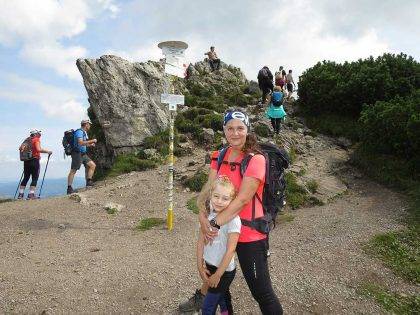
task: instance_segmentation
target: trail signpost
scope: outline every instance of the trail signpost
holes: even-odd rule
[[[158,44],[158,47],[162,49],[162,51],[165,56],[165,73],[169,75],[164,88],[164,92],[161,96],[161,102],[164,104],[168,104],[169,114],[169,155],[168,160],[169,164],[168,168],[169,172],[168,189],[169,193],[168,198],[167,223],[167,227],[170,232],[173,228],[173,185],[174,163],[174,157],[173,153],[174,149],[174,119],[177,108],[177,105],[184,105],[184,95],[173,94],[174,92],[172,88],[172,94],[169,93],[172,77],[170,76],[176,76],[181,78],[185,78],[186,65],[184,61],[184,51],[189,46],[185,43],[180,41],[166,41]]]

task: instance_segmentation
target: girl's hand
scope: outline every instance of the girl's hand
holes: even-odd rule
[[[216,288],[218,285],[220,281],[220,276],[216,273],[212,275],[208,278],[208,283],[209,287],[214,288]]]
[[[209,279],[209,277],[211,274],[209,270],[204,266],[203,265],[200,269],[199,267],[199,272],[200,276],[203,281],[203,282],[207,283]]]

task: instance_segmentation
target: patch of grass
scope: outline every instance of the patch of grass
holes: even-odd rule
[[[407,229],[405,230],[377,235],[366,244],[365,247],[366,252],[373,256],[381,259],[387,267],[391,268],[396,274],[411,282],[420,283],[420,240],[418,232],[413,229]]]
[[[115,161],[111,169],[107,172],[107,176],[115,176],[133,171],[142,171],[155,168],[157,167],[157,163],[154,161],[142,159],[138,158],[135,154],[125,154],[117,156]]]
[[[152,218],[147,218],[141,219],[138,223],[135,228],[140,231],[145,231],[150,229],[153,227],[157,226],[162,225],[166,222],[165,220],[161,218],[151,217]]]
[[[291,146],[289,152],[288,151],[290,162],[290,164],[292,164],[296,161],[297,157],[297,153],[295,147]]]
[[[319,185],[317,181],[313,179],[309,180],[306,184],[306,186],[310,192],[314,194],[315,193],[316,193],[319,187]]]
[[[286,200],[288,204],[293,208],[291,209],[296,209],[300,207],[305,204],[308,200],[308,194],[305,188],[297,183],[296,177],[293,173],[289,172],[285,174],[286,184]]]
[[[255,126],[254,130],[255,132],[258,136],[267,138],[270,134],[270,129],[267,125],[261,124],[259,124]]]
[[[208,177],[208,176],[204,171],[200,170],[201,171],[197,171],[192,177],[185,180],[184,185],[189,188],[193,191],[199,192],[207,181]]]
[[[117,213],[118,211],[118,209],[116,208],[110,207],[106,207],[105,209],[108,214],[113,215]]]
[[[197,214],[199,213],[199,209],[197,205],[197,196],[195,196],[188,200],[187,205],[187,209],[191,211],[195,214]]]
[[[0,197],[0,203],[4,203],[9,202],[15,200],[10,198],[1,199]]]
[[[411,295],[402,295],[394,292],[390,292],[377,284],[368,282],[370,283],[364,283],[357,291],[362,295],[372,298],[386,310],[394,314],[418,314],[420,307],[420,297]]]
[[[277,216],[276,221],[277,224],[280,224],[288,222],[292,222],[294,220],[295,216],[289,213],[282,213]]]
[[[303,168],[298,171],[300,172],[297,172],[297,176],[304,176],[306,174],[307,170],[304,168]]]

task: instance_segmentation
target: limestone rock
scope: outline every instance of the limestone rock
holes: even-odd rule
[[[203,142],[207,144],[213,144],[214,142],[214,138],[215,134],[213,130],[209,128],[203,128]]]

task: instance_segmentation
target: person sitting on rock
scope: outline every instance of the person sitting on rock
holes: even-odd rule
[[[275,134],[279,134],[280,132],[281,123],[282,119],[286,116],[286,113],[283,107],[283,105],[284,95],[280,86],[275,86],[274,89],[273,93],[269,96],[269,106],[267,110],[266,115],[271,121],[272,126],[275,133]]]
[[[71,164],[71,169],[68,176],[68,183],[67,194],[72,194],[74,191],[72,187],[73,180],[76,173],[80,168],[83,163],[86,171],[86,186],[93,186],[93,180],[92,180],[96,166],[96,164],[91,160],[87,154],[87,147],[90,146],[94,147],[98,140],[96,139],[89,140],[87,133],[91,126],[91,122],[88,120],[81,120],[81,128],[77,129],[74,133],[74,141],[73,150],[71,154],[72,161]]]
[[[220,60],[217,55],[215,51],[215,47],[211,45],[210,49],[211,50],[203,55],[208,55],[210,67],[212,71],[219,70],[220,66]]]

